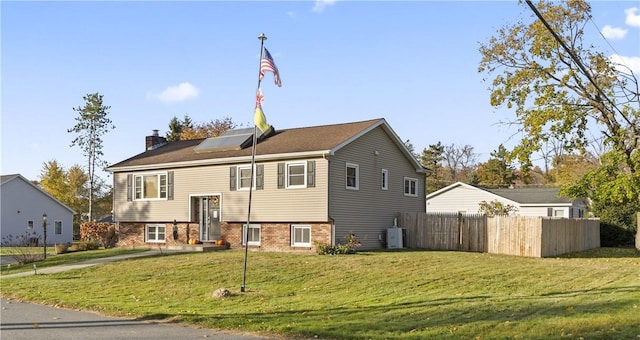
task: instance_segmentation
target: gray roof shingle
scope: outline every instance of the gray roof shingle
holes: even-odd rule
[[[559,188],[553,188],[548,187],[544,188],[525,188],[503,189],[483,189],[500,196],[519,203],[522,204],[538,204],[561,203],[569,203],[572,201],[568,198],[559,196]]]

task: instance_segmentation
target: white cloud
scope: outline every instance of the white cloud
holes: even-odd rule
[[[313,8],[312,9],[313,13],[314,12],[320,13],[324,11],[325,7],[334,5],[335,4],[337,0],[316,0]]]
[[[610,39],[623,39],[626,35],[628,31],[629,30],[625,29],[613,27],[609,25],[605,25],[601,32],[605,38]]]
[[[629,68],[629,69],[625,68],[620,68],[619,71],[628,73],[630,69],[635,74],[640,74],[640,57],[632,57],[622,56],[615,54],[609,57],[610,60],[615,63],[624,65]]]
[[[625,22],[627,25],[631,26],[640,27],[640,14],[635,14],[638,10],[638,8],[634,7],[635,8],[630,8],[625,10],[626,17]]]
[[[176,86],[170,86],[160,93],[158,94],[149,94],[147,98],[154,98],[166,103],[170,102],[174,102],[183,101],[188,99],[197,97],[199,94],[199,89],[193,85],[187,82],[183,82]]]

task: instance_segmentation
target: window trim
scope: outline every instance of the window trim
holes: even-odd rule
[[[249,224],[249,229],[258,229],[258,241],[249,241],[247,242],[249,246],[260,246],[261,244],[261,224],[254,223],[250,223],[252,224]],[[247,225],[245,222],[242,226],[242,238],[241,243],[244,247],[245,244],[245,240],[247,239]]]
[[[359,165],[354,163],[348,163],[347,161],[345,168],[345,188],[349,190],[359,190]],[[355,170],[355,185],[353,186],[349,186],[349,177],[348,172],[349,168],[354,168]]]
[[[312,246],[312,242],[311,225],[305,224],[292,224],[291,227],[291,246],[294,247],[303,247],[308,248]],[[308,230],[309,236],[309,241],[307,242],[296,242],[295,239],[295,234],[296,230]]]
[[[54,234],[57,235],[62,235],[63,233],[63,221],[61,220],[55,220],[54,223]]]
[[[168,200],[169,185],[168,182],[169,180],[167,171],[159,172],[153,172],[134,174],[133,177],[132,189],[133,193],[133,201],[138,201]],[[144,189],[145,183],[144,178],[151,176],[157,176],[157,197],[144,197]],[[140,190],[140,198],[138,198],[138,180],[139,178],[141,183]],[[162,184],[162,179],[164,176],[164,187]],[[164,197],[161,196],[164,192]]]
[[[419,196],[418,195],[418,180],[415,178],[408,177],[404,177],[404,184],[403,188],[404,196],[415,197]],[[413,188],[416,191],[413,193],[411,193],[411,187],[409,187],[409,192],[407,192],[407,182],[415,184]]]
[[[287,189],[306,188],[307,186],[307,162],[305,161],[293,161],[289,162],[285,162],[285,176],[286,180],[285,187]],[[302,176],[303,178],[303,184],[298,184],[294,185],[290,184],[290,166],[302,166],[303,168]]]
[[[237,191],[241,191],[256,190],[256,182],[257,184],[256,177],[256,169],[255,165],[254,165],[252,173],[253,177],[251,184],[251,188],[249,187],[245,187],[241,186],[242,181],[241,172],[243,170],[247,170],[251,171],[251,164],[248,164],[244,165],[237,165],[236,168],[236,189]]]
[[[145,224],[145,242],[148,243],[166,243],[166,232],[167,230],[166,225],[162,224]],[[149,236],[149,228],[152,227],[156,228],[154,233],[155,239],[150,239]],[[159,237],[162,233],[164,239],[159,239]],[[162,228],[163,232],[161,233],[159,229]]]
[[[389,186],[388,185],[389,181],[388,174],[388,170],[386,169],[381,169],[381,190],[388,190]]]

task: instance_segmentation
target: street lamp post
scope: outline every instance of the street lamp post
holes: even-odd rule
[[[42,216],[43,234],[43,240],[44,250],[43,255],[45,260],[47,256],[47,243],[46,245],[47,240],[46,225],[47,219],[47,215],[45,212]]]

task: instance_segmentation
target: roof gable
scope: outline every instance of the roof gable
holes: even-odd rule
[[[32,187],[55,202],[71,212],[71,213],[75,214],[75,211],[51,195],[44,190],[40,187],[36,185],[21,175],[19,174],[13,174],[11,175],[4,175],[0,176],[0,186],[4,185],[14,180],[19,180]]]

